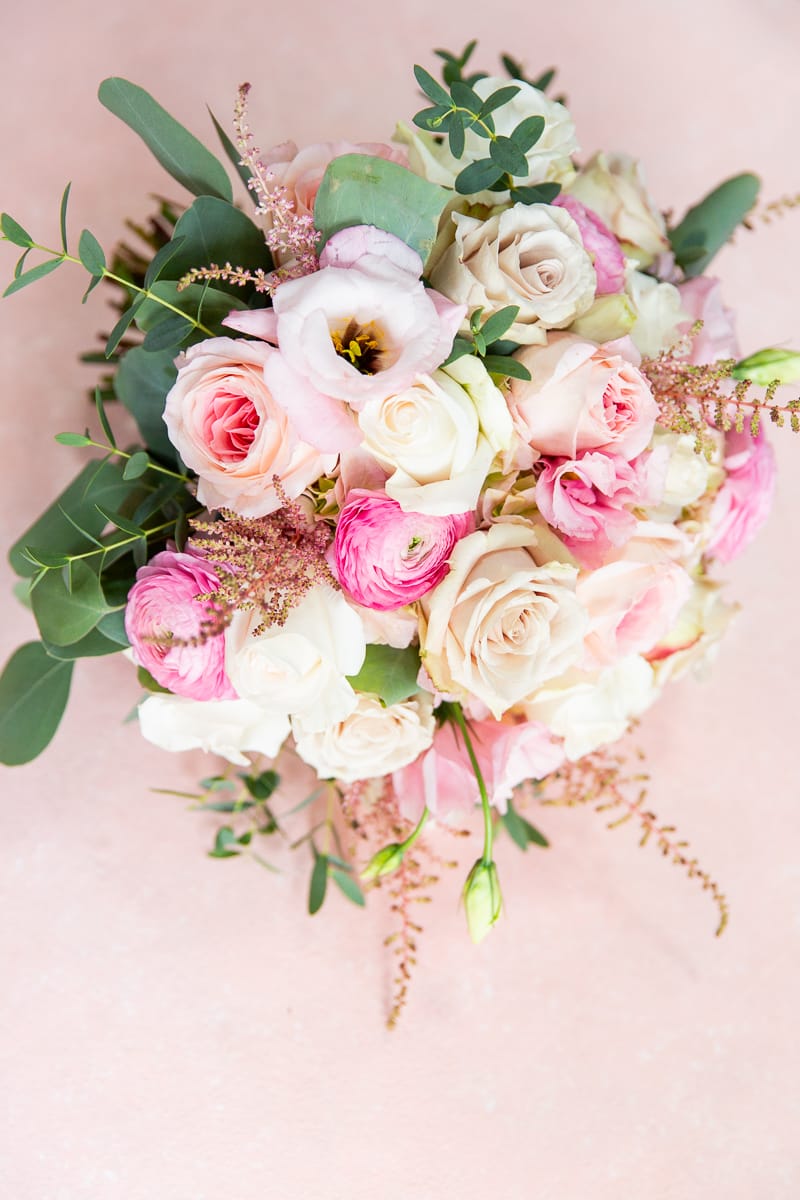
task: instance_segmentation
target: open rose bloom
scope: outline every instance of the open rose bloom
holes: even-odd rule
[[[503,907],[491,845],[497,820],[521,843],[537,839],[513,807],[525,782],[569,778],[575,762],[620,739],[671,679],[708,661],[735,610],[720,597],[714,570],[741,554],[768,515],[775,484],[774,455],[757,420],[763,407],[780,424],[785,405],[748,385],[729,311],[706,268],[717,246],[702,206],[670,229],[637,161],[603,151],[583,161],[569,110],[529,81],[482,76],[450,86],[417,69],[431,106],[397,129],[396,144],[339,139],[304,147],[288,142],[256,152],[240,92],[235,142],[257,206],[251,217],[225,199],[231,185],[209,165],[190,181],[199,195],[144,281],[148,296],[128,311],[146,338],[121,343],[117,392],[143,430],[144,446],[106,446],[109,458],[80,492],[89,509],[65,515],[72,544],[26,547],[37,574],[30,596],[45,645],[102,653],[125,644],[150,695],[140,706],[141,733],[162,748],[210,751],[252,771],[246,807],[262,814],[261,833],[277,826],[254,755],[273,760],[288,746],[325,785],[329,836],[339,797],[351,830],[374,829],[388,842],[367,868],[368,879],[397,870],[426,823],[460,823],[481,808],[486,843],[463,891],[471,933],[482,937]],[[352,900],[357,877],[326,838],[314,841],[316,898],[328,870]],[[743,220],[755,197],[753,176],[734,181]],[[792,353],[765,349],[752,361],[777,363],[786,382]],[[245,848],[230,828],[214,851],[224,858]],[[4,215],[5,240],[23,237]],[[84,234],[80,258],[94,263]]]

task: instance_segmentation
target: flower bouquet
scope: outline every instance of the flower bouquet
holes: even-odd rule
[[[408,897],[433,877],[424,863],[427,824],[458,830],[475,810],[482,815],[483,846],[461,890],[470,934],[480,941],[503,910],[493,843],[501,830],[523,849],[548,842],[523,812],[531,800],[591,804],[640,821],[644,832],[713,894],[723,928],[728,912],[722,892],[678,839],[644,807],[640,782],[611,747],[673,679],[707,662],[734,614],[712,572],[743,549],[769,512],[775,465],[761,417],[798,427],[798,402],[776,403],[777,384],[797,378],[798,355],[769,348],[743,360],[716,281],[705,273],[715,254],[755,208],[759,181],[748,173],[726,181],[670,226],[647,192],[640,166],[625,155],[600,153],[578,166],[576,131],[565,103],[549,96],[554,72],[532,80],[507,56],[503,78],[469,70],[474,42],[460,56],[441,51],[442,79],[414,68],[427,105],[385,145],[342,141],[301,148],[288,141],[262,154],[248,128],[246,84],[238,95],[231,139],[215,120],[222,147],[255,207],[238,206],[224,165],[138,86],[114,77],[100,85],[99,100],[138,134],[192,201],[168,203],[109,257],[86,228],[70,249],[67,187],[60,207],[61,248],[49,249],[3,213],[2,238],[22,250],[7,296],[69,262],[110,288],[118,314],[102,355],[94,431],[59,433],[57,441],[91,451],[77,477],[10,550],[41,637],[15,652],[0,681],[0,759],[13,766],[43,751],[60,723],[75,659],[124,652],[146,694],[137,707],[142,736],[168,750],[206,749],[232,765],[202,782],[199,805],[222,815],[212,856],[256,856],[257,839],[284,833],[289,814],[276,812],[277,755],[291,751],[317,772],[322,819],[295,841],[311,849],[310,912],[320,909],[330,880],[354,903],[385,880],[401,920],[398,1010],[414,949]],[[119,444],[109,415],[120,404],[139,428],[135,444]]]

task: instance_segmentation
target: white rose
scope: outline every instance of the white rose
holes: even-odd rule
[[[661,253],[669,249],[664,218],[648,194],[640,164],[628,155],[600,153],[595,155],[569,186],[570,193],[595,212],[624,245],[624,249],[642,266],[646,266]]]
[[[315,768],[320,778],[335,778],[347,783],[387,774],[411,763],[432,744],[435,727],[432,697],[424,693],[402,702],[386,706],[375,695],[358,694],[356,707],[346,718],[321,730],[309,730],[302,715],[293,718],[292,727],[297,752],[301,758]]]
[[[481,307],[487,315],[512,304],[520,308],[517,318],[505,336],[522,344],[545,344],[547,328],[562,328],[590,307],[595,295],[596,277],[590,256],[585,249],[577,225],[566,209],[546,204],[519,204],[484,220],[459,213],[451,215],[456,227],[455,243],[446,250],[432,272],[432,285],[457,303],[466,304],[470,312]]]
[[[441,371],[419,376],[411,387],[388,398],[368,401],[357,417],[364,437],[363,447],[392,473],[385,486],[386,493],[406,511],[448,516],[474,509],[483,483],[497,454],[511,447],[514,429],[505,399],[478,358],[465,356]]]
[[[542,136],[526,153],[528,171],[525,177],[515,177],[515,186],[529,186],[548,181],[568,183],[575,173],[569,157],[579,150],[575,128],[569,111],[561,104],[550,99],[542,92],[523,81],[488,77],[475,81],[474,90],[483,101],[502,87],[513,85],[519,88],[516,97],[492,113],[496,134],[509,137],[520,122],[531,116],[542,116],[546,122]],[[470,129],[466,131],[464,153],[458,161],[450,153],[447,140],[438,144],[432,135],[399,125],[394,138],[408,147],[409,165],[414,172],[439,185],[452,188],[459,172],[471,162],[487,157],[489,142]],[[478,194],[474,200],[492,205],[506,201],[510,193],[486,191]]]
[[[626,731],[631,720],[646,710],[657,699],[658,691],[650,665],[638,655],[633,655],[596,674],[585,674],[579,671],[572,671],[546,685],[538,691],[533,701],[525,705],[526,715],[531,719],[540,721],[553,733],[564,738],[564,747],[567,757],[574,761],[602,746],[618,740]]]
[[[177,696],[159,694],[148,697],[138,708],[141,733],[149,741],[167,751],[182,751],[200,749],[220,756],[237,765],[249,765],[244,751],[250,751],[272,757],[276,756],[289,732],[289,722],[285,715],[267,712],[255,704],[243,699],[199,701]]]
[[[702,676],[718,653],[721,640],[739,609],[738,605],[729,603],[722,599],[720,584],[707,580],[697,580],[686,603],[669,633],[649,656],[658,684],[662,685],[669,680],[680,678],[690,672]]]
[[[498,720],[513,705],[531,696],[542,682],[564,671],[581,656],[588,618],[575,593],[577,569],[554,561],[541,567],[534,556],[536,534],[515,523],[500,523],[459,540],[451,556],[449,575],[421,600],[420,641],[424,666],[439,691],[462,698],[478,697]]]
[[[653,443],[654,449],[663,446],[669,450],[669,457],[662,500],[657,508],[648,510],[650,517],[671,522],[677,520],[683,510],[699,501],[706,493],[717,488],[725,476],[721,468],[719,454],[715,454],[711,463],[703,453],[696,452],[694,435],[677,433],[656,428]],[[709,430],[710,436],[714,436],[717,431]],[[724,435],[719,434],[719,443],[724,439]]]
[[[636,318],[630,330],[630,337],[643,357],[654,358],[664,351],[670,349],[681,337],[680,326],[691,318],[682,306],[680,293],[673,284],[658,280],[637,270],[627,271],[625,289],[635,311]]]
[[[356,705],[355,693],[345,677],[358,674],[367,648],[361,619],[340,593],[325,585],[318,585],[311,590],[296,607],[292,608],[283,626],[271,626],[254,636],[262,617],[258,610],[237,613],[226,631],[226,668],[230,679],[239,696],[252,701],[270,713],[286,716],[302,713],[308,728],[320,729],[346,716]]]

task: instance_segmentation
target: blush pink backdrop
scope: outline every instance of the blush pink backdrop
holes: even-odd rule
[[[728,572],[728,594],[744,606],[709,682],[676,685],[643,723],[656,813],[675,822],[730,897],[732,926],[717,942],[711,901],[626,828],[610,834],[591,811],[537,811],[553,849],[522,855],[507,841],[498,849],[508,917],[478,950],[467,941],[453,873],[428,909],[411,998],[398,1031],[384,1030],[390,964],[380,944],[389,927],[382,903],[362,914],[334,895],[316,919],[304,914],[309,863],[299,856],[274,878],[251,864],[208,860],[213,823],[151,787],[189,788],[208,766],[201,756],[164,756],[122,723],[138,692],[123,660],[81,663],[65,724],[40,762],[2,774],[0,910],[2,914],[0,1193],[4,1200],[450,1200],[712,1200],[793,1200],[800,1192],[797,1024],[799,903],[797,754],[800,438],[774,436],[782,471],[774,514],[760,541]],[[40,236],[55,238],[60,190],[72,178],[72,237],[86,224],[110,247],[125,215],[143,216],[150,192],[178,192],[137,140],[95,102],[98,81],[119,73],[149,88],[182,121],[213,143],[204,103],[225,118],[240,80],[254,83],[252,114],[260,141],[383,138],[416,107],[412,62],[432,63],[429,47],[481,38],[483,64],[509,48],[534,70],[558,63],[585,152],[604,146],[643,156],[657,201],[680,211],[721,178],[747,167],[763,176],[765,198],[800,190],[797,0],[634,0],[551,4],[309,2],[236,6],[181,0],[137,3],[39,0],[4,17],[0,80],[0,204]],[[82,427],[91,372],[75,360],[109,318],[98,293],[81,309],[82,277],[68,268],[0,306],[3,543],[10,542],[75,470],[81,453],[54,445],[53,432]],[[738,237],[717,262],[746,347],[800,342],[800,213]],[[11,598],[11,572],[2,564],[1,658],[33,634],[32,620]],[[12,251],[1,249],[3,277],[11,277]]]

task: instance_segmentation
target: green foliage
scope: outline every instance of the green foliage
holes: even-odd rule
[[[87,657],[98,657],[120,652],[125,646],[118,641],[108,637],[101,631],[98,622],[98,627],[89,632],[86,636],[69,645],[59,645],[43,640],[43,644],[49,655],[57,659],[70,660]]]
[[[274,265],[270,253],[265,244],[263,233],[243,212],[222,200],[208,196],[198,198],[179,218],[175,228],[173,243],[181,238],[178,253],[168,262],[169,272],[162,272],[162,276],[177,281],[192,268],[229,262],[246,264],[252,271],[260,267],[267,271],[272,270]],[[250,296],[251,288],[228,285],[239,298]],[[223,291],[227,287],[223,281],[219,286]]]
[[[192,194],[199,196],[215,196],[230,202],[232,198],[231,184],[224,167],[202,144],[198,139],[175,120],[143,89],[120,77],[111,77],[101,83],[98,94],[101,103],[139,135],[166,171]]]
[[[349,871],[333,865],[330,870],[330,876],[347,899],[358,906],[364,907],[366,902],[363,892],[357,881]]]
[[[68,700],[73,666],[72,662],[51,657],[40,642],[30,642],[19,648],[12,656],[0,677],[0,761],[9,767],[29,762],[45,749],[56,732]]]
[[[214,114],[209,107],[208,111],[221,143],[229,160],[236,170],[254,204],[259,202],[249,185],[250,175],[241,162],[241,155]]]
[[[516,811],[511,801],[509,800],[506,812],[502,817],[502,823],[513,840],[521,850],[526,851],[529,844],[533,844],[545,848],[549,846],[548,840],[529,821]]]
[[[72,645],[82,639],[96,627],[100,618],[110,611],[97,574],[83,560],[74,560],[63,570],[47,569],[33,587],[31,593],[32,608],[42,639],[60,646]]]
[[[16,275],[12,283],[7,286],[3,293],[3,297],[7,297],[46,276],[59,267],[65,259],[57,257],[45,261],[28,270]]]
[[[367,648],[363,666],[357,675],[347,678],[355,690],[378,696],[385,705],[391,705],[407,699],[418,691],[417,678],[420,666],[419,649],[412,646],[401,650],[390,646],[370,644]]]
[[[471,86],[479,79],[484,77],[485,73],[477,72],[467,76],[463,73],[477,46],[477,40],[472,39],[466,46],[462,52],[458,54],[442,49],[435,50],[435,54],[443,60],[442,72],[445,83],[449,85],[457,81],[462,81]]]
[[[313,847],[314,853],[314,864],[310,880],[308,903],[309,914],[314,915],[319,911],[324,903],[327,890],[329,864],[327,855],[321,854]]]
[[[338,230],[354,225],[369,224],[394,234],[418,252],[424,262],[433,247],[441,214],[449,198],[447,191],[425,180],[399,164],[375,157],[363,155],[345,155],[333,160],[326,170],[316,198],[314,214],[315,224],[321,235],[321,246]]]
[[[19,247],[26,248],[33,246],[33,240],[26,230],[7,213],[2,213],[0,216],[0,230],[5,238],[13,244]]]
[[[445,366],[467,355],[477,355],[491,374],[503,378],[511,377],[528,381],[532,378],[529,371],[522,363],[510,357],[519,347],[517,343],[503,340],[503,336],[513,324],[519,312],[519,306],[506,306],[482,322],[483,308],[477,308],[470,316],[470,339],[459,335],[455,338],[453,348]]]
[[[106,268],[106,258],[103,250],[96,238],[88,229],[84,229],[80,235],[78,252],[81,263],[93,277],[102,276]]]
[[[164,400],[178,373],[170,351],[149,352],[142,347],[134,347],[125,354],[120,363],[114,379],[114,389],[118,398],[134,418],[143,441],[161,461],[174,466],[177,462],[176,451],[169,439],[163,420]]]
[[[676,227],[670,230],[669,239],[677,263],[688,277],[700,275],[705,271],[718,251],[731,237],[739,225],[743,223],[756,202],[761,182],[755,175],[744,173],[726,180],[690,209]]]

